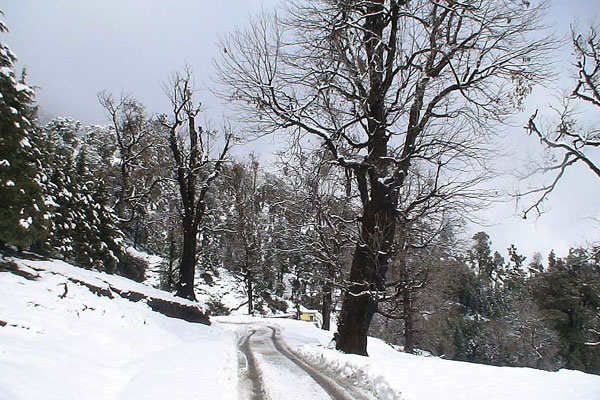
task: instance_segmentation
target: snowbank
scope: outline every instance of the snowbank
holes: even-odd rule
[[[344,354],[328,348],[333,333],[316,329],[311,323],[291,320],[243,317],[218,317],[218,322],[263,324],[280,327],[283,338],[295,354],[313,366],[334,376],[345,378],[379,399],[428,400],[436,399],[453,400],[481,399],[490,400],[566,400],[589,400],[600,399],[600,376],[592,375],[577,371],[565,370],[550,372],[527,368],[497,367],[471,363],[446,360],[435,357],[418,356],[401,353],[380,340],[369,337],[368,344],[369,357]]]
[[[188,302],[123,278],[79,269],[59,261],[48,262],[17,260],[22,273],[0,272],[0,400],[41,399],[131,400],[136,399],[234,399],[238,397],[237,354],[235,324],[261,324],[279,327],[283,338],[293,352],[319,370],[331,376],[342,377],[381,399],[427,400],[438,399],[586,400],[600,399],[600,377],[569,370],[549,372],[526,368],[495,367],[399,353],[378,339],[369,338],[369,357],[343,354],[328,348],[332,336],[330,332],[319,330],[312,323],[284,319],[235,316],[213,318],[214,326],[189,323],[153,312],[145,302],[134,302],[117,295],[112,298],[95,295],[85,284],[139,293],[171,301]]]
[[[72,282],[80,281],[97,286],[114,287],[163,299],[185,302],[168,294],[119,277],[83,270],[59,261],[46,262],[18,260],[20,267],[38,277],[34,280],[8,272],[0,272],[0,374],[0,400],[30,399],[119,399],[237,399],[237,359],[235,335],[220,329],[166,317],[153,311],[143,302],[132,302],[118,296],[110,298],[93,294],[85,285]]]

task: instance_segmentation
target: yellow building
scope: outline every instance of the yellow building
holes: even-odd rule
[[[309,322],[318,322],[318,311],[314,310],[311,310],[305,309],[300,312],[300,320],[306,321]]]

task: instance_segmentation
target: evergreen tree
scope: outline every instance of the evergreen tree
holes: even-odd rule
[[[472,249],[469,252],[469,257],[472,267],[481,281],[487,284],[491,284],[494,262],[491,251],[491,242],[487,233],[483,232],[475,233],[472,238],[474,242]]]
[[[52,206],[50,216],[51,230],[45,246],[50,252],[80,266],[114,272],[123,253],[122,244],[122,234],[116,226],[116,216],[109,203],[109,199],[98,176],[98,172],[91,169],[89,159],[100,159],[81,139],[81,125],[78,121],[68,118],[57,118],[45,126],[44,159],[46,174],[49,178],[45,193],[48,204]]]
[[[550,271],[555,269],[556,267],[556,261],[557,263],[556,255],[554,251],[555,250],[551,250],[549,254],[547,259],[548,261],[548,270]]]
[[[507,275],[506,284],[511,288],[516,289],[523,286],[525,277],[524,263],[526,258],[518,253],[518,251],[514,244],[511,244],[509,248],[508,247],[509,262],[507,266]]]
[[[76,261],[81,265],[111,272],[115,272],[122,250],[122,234],[116,226],[117,216],[109,205],[107,195],[89,169],[87,158],[87,148],[83,145],[78,151],[75,161],[75,174],[74,179],[76,186],[74,209],[78,216],[74,236],[74,245],[76,249]]]
[[[565,360],[567,368],[576,369],[597,374],[600,373],[600,346],[598,346],[600,327],[600,316],[598,312],[600,308],[600,274],[588,252],[580,247],[569,251],[569,255],[563,259],[557,259],[552,263],[547,272],[538,276],[535,283],[535,299],[547,321],[553,329],[557,331],[561,339],[561,355]]]
[[[13,69],[17,58],[7,45],[0,42],[0,205],[0,247],[7,244],[23,247],[27,247],[45,236],[44,207],[42,196],[42,182],[44,178],[40,171],[38,159],[39,153],[35,146],[35,128],[33,124],[36,117],[36,110],[34,106],[34,91],[25,84],[25,73],[18,82]],[[0,20],[0,33],[8,32],[7,27]]]

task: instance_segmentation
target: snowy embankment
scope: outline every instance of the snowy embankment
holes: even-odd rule
[[[156,290],[120,277],[84,270],[59,261],[37,261],[2,259],[1,263],[16,261],[20,272],[0,272],[0,399],[90,399],[237,399],[237,366],[236,339],[234,335],[219,328],[167,317],[152,310],[147,299],[156,299],[167,302],[179,302],[185,307],[196,304],[173,298],[170,294]],[[121,293],[111,298],[102,293],[94,294],[95,287]],[[147,298],[140,301],[126,298],[129,293],[142,294]]]
[[[149,298],[193,307],[197,305],[123,278],[84,270],[59,261],[37,261],[1,259],[0,286],[0,399],[88,399],[92,400],[159,399],[234,399],[238,397],[237,353],[236,336],[229,331],[239,329],[225,322],[279,326],[284,341],[296,355],[327,375],[345,379],[380,399],[430,400],[487,399],[506,399],[583,400],[600,399],[600,377],[575,371],[546,372],[527,368],[495,367],[399,353],[379,340],[369,339],[369,357],[342,354],[328,347],[332,333],[317,329],[312,323],[274,318],[228,317],[213,318],[218,322],[210,326],[167,317],[152,310]],[[12,260],[19,270],[8,271]]]
[[[398,352],[380,340],[369,337],[368,347],[369,357],[343,354],[328,347],[332,336],[330,332],[322,331],[307,322],[277,319],[263,319],[244,317],[217,317],[215,321],[262,324],[279,327],[283,338],[293,352],[299,357],[314,367],[330,375],[349,380],[378,399],[429,400],[435,399],[454,400],[478,399],[493,400],[566,400],[589,400],[600,399],[600,376],[592,375],[577,371],[565,370],[550,372],[527,368],[496,367],[472,363],[444,360],[439,358],[410,355]]]

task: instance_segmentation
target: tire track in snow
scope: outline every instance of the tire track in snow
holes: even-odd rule
[[[246,372],[245,377],[248,382],[243,386],[251,386],[247,388],[250,393],[250,400],[266,400],[264,391],[260,375],[256,366],[256,362],[253,354],[250,348],[250,339],[256,332],[256,330],[252,330],[245,337],[241,339],[239,346],[246,360]]]
[[[267,326],[260,327],[254,326],[238,341],[238,347],[246,362],[239,361],[241,371],[245,370],[244,381],[240,382],[242,398],[249,395],[250,400],[279,400],[280,395],[272,399],[274,393],[269,394],[272,390],[269,385],[273,384],[272,379],[262,377],[266,372],[261,364],[265,362],[265,356],[273,361],[273,357],[281,359],[277,365],[285,369],[292,367],[301,369],[295,374],[305,374],[306,378],[314,382],[324,391],[323,395],[335,400],[371,400],[375,398],[366,394],[354,386],[351,382],[341,381],[320,368],[309,364],[294,354],[290,350],[280,337],[278,328]],[[295,391],[286,393],[289,396],[303,394],[296,392],[302,385],[288,388]],[[269,343],[270,349],[265,348],[265,338]],[[267,337],[268,332],[265,328],[271,329],[271,334]],[[258,333],[263,334],[258,337],[254,335]],[[247,325],[242,323],[239,325]]]
[[[278,329],[268,326],[272,332],[271,339],[276,349],[283,355],[295,364],[311,377],[316,383],[323,388],[332,399],[337,400],[367,400],[372,398],[360,392],[347,381],[344,386],[339,380],[335,380],[315,368],[293,354],[278,336]]]

